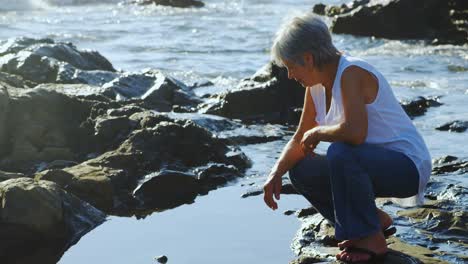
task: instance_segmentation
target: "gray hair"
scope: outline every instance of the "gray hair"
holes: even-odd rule
[[[312,54],[314,59],[314,64],[320,69],[326,64],[332,61],[338,53],[338,49],[333,45],[331,35],[326,24],[319,18],[311,13],[294,17],[291,21],[284,23],[276,34],[275,40],[271,49],[271,58],[275,64],[283,68],[285,59],[304,66],[304,62],[301,56],[305,53],[308,52]]]

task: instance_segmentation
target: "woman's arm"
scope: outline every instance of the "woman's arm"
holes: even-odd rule
[[[306,88],[305,91],[303,110],[298,127],[293,137],[285,146],[280,156],[273,167],[264,185],[264,199],[266,204],[273,209],[277,209],[277,205],[273,198],[273,193],[278,201],[280,199],[281,185],[281,177],[295,165],[299,161],[304,158],[305,154],[300,147],[300,143],[305,132],[318,125],[315,121],[316,113],[314,105],[310,93],[310,88]]]
[[[364,143],[367,136],[368,124],[366,105],[366,91],[372,91],[376,94],[378,89],[377,82],[368,72],[358,67],[352,66],[344,70],[341,81],[341,88],[344,113],[343,121],[339,124],[330,126],[318,126],[306,132],[302,140],[301,145],[306,151],[311,151],[316,144],[321,141],[333,142],[337,141],[346,142],[350,144],[357,145]]]

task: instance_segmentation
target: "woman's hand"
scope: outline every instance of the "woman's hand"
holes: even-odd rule
[[[263,188],[264,192],[264,201],[267,205],[269,207],[275,211],[278,207],[277,203],[275,202],[273,198],[273,193],[276,199],[276,200],[280,200],[280,196],[282,185],[282,181],[280,176],[277,176],[273,174],[270,174],[265,183]]]
[[[320,141],[319,138],[319,133],[318,133],[321,127],[317,126],[305,132],[301,141],[301,147],[305,155],[306,155],[312,152],[316,147]]]

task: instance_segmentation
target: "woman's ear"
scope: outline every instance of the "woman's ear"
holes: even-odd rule
[[[314,65],[314,59],[313,55],[309,52],[305,52],[303,55],[303,60],[305,64],[305,65],[313,67]]]

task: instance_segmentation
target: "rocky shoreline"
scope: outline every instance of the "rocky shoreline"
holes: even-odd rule
[[[0,42],[0,116],[1,128],[0,133],[0,194],[2,198],[0,217],[2,235],[12,239],[5,240],[0,247],[0,257],[26,263],[38,258],[43,259],[45,263],[55,263],[66,249],[78,241],[81,236],[106,220],[106,215],[132,216],[143,217],[154,212],[169,209],[194,201],[198,195],[204,195],[234,179],[244,176],[253,161],[240,150],[239,146],[279,140],[290,135],[300,115],[303,102],[303,87],[287,78],[287,72],[269,63],[251,77],[242,80],[236,88],[224,93],[198,97],[189,86],[155,69],[138,72],[117,71],[107,59],[95,51],[80,50],[71,43],[56,42],[50,39],[17,38]],[[433,181],[428,197],[439,202],[418,211],[402,211],[401,217],[411,218],[418,222],[417,229],[428,231],[428,236],[447,239],[465,248],[467,241],[466,187],[445,185],[443,181]],[[465,173],[468,164],[465,160],[452,157],[435,161],[434,175]],[[425,112],[428,107],[440,106],[443,98],[420,98],[401,103],[409,115],[415,118]],[[322,232],[307,220],[304,225],[308,231],[298,237],[301,242],[300,259],[318,257],[304,254],[317,240],[305,240],[301,237],[315,236]],[[408,249],[405,253],[426,262],[433,257],[417,255],[415,249]],[[426,219],[429,214],[440,226],[435,227]],[[19,260],[19,252],[11,249],[20,247],[25,258]],[[399,248],[408,246],[400,240],[395,242]],[[455,208],[463,213],[445,213]],[[329,261],[325,255],[320,255],[320,259]],[[302,260],[296,263],[314,263]],[[293,194],[292,188],[284,188]]]

